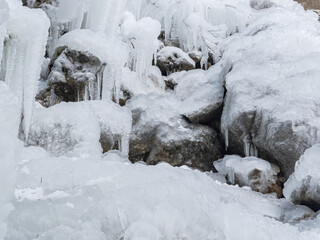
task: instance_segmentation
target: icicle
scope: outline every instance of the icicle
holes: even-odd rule
[[[123,134],[121,138],[121,146],[120,151],[126,155],[128,155],[129,151],[129,135],[127,134]]]
[[[84,101],[88,101],[89,100],[88,97],[88,88],[86,83],[84,93],[84,98],[83,96]]]
[[[248,140],[248,135],[246,135],[243,140],[244,144],[244,152],[246,157],[249,157],[250,155],[250,144],[251,146],[249,139]]]
[[[229,133],[228,128],[225,128],[224,132],[225,136],[225,149],[227,152],[229,145]]]

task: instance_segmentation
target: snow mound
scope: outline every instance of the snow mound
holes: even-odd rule
[[[36,238],[43,239],[51,239],[72,238],[93,240],[100,239],[230,239],[289,239],[317,239],[317,232],[309,231],[300,232],[293,225],[283,224],[280,220],[283,216],[282,203],[274,197],[262,195],[251,191],[219,183],[206,174],[186,168],[176,168],[163,163],[153,167],[137,164],[124,163],[121,157],[114,154],[105,160],[80,158],[76,160],[64,157],[56,158],[42,157],[23,163],[17,184],[15,207],[17,209],[11,214],[8,223],[8,233],[5,239],[13,239],[20,240]]]

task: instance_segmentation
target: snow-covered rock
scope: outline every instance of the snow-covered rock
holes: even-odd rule
[[[74,103],[61,103],[49,108],[45,108],[41,107],[35,110],[34,117],[31,127],[30,134],[27,144],[31,146],[39,146],[44,148],[55,156],[67,155],[68,156],[98,156],[102,154],[101,146],[105,152],[116,147],[125,154],[128,154],[129,135],[131,131],[131,114],[130,110],[119,106],[112,102],[98,101],[87,101]]]
[[[99,141],[100,135],[100,130],[99,123],[92,108],[88,102],[79,102],[77,103],[61,103],[49,108],[40,107],[35,110],[32,124],[30,130],[30,136],[27,142],[28,146],[38,146],[44,148],[54,156],[67,155],[75,156],[90,155],[97,156],[102,153]]]
[[[226,176],[228,180],[231,184],[237,184],[242,187],[247,186],[251,187],[255,191],[263,193],[270,193],[275,192],[279,198],[282,196],[282,191],[279,185],[278,175],[280,171],[279,167],[271,164],[265,160],[254,157],[240,158],[242,157],[235,155],[227,156],[213,163],[218,172]]]
[[[314,209],[319,210],[320,208],[320,173],[319,169],[320,155],[320,144],[317,144],[312,147],[306,151],[296,164],[294,173],[288,179],[284,186],[284,196],[289,200],[297,204],[304,204]]]
[[[223,153],[223,147],[217,132],[207,126],[195,125],[189,123],[181,117],[179,105],[180,101],[173,95],[168,94],[163,96],[154,94],[149,96],[142,95],[132,99],[128,104],[132,111],[133,117],[133,127],[130,139],[130,158],[133,162],[140,161],[144,161],[150,164],[155,164],[159,162],[164,161],[176,166],[186,165],[192,167],[204,170],[208,170],[212,169],[212,162],[220,158]]]
[[[281,168],[282,174],[287,178],[293,171],[295,163],[307,148],[311,147],[320,138],[320,96],[318,92],[320,85],[319,77],[320,69],[318,62],[320,58],[319,32],[320,28],[316,15],[310,12],[305,13],[303,9],[297,5],[296,12],[274,8],[263,9],[269,14],[260,14],[256,16],[246,30],[241,34],[231,37],[223,46],[223,55],[222,60],[226,75],[226,95],[222,119],[222,127],[228,148],[230,152],[246,155],[253,155],[258,151],[260,157],[277,163]],[[281,44],[275,45],[274,41]]]
[[[162,75],[166,76],[172,73],[186,70],[186,71],[190,70],[195,69],[195,62],[190,58],[188,54],[184,52],[180,49],[175,47],[163,47],[157,54],[157,58],[156,65],[158,66],[162,73]]]
[[[176,87],[175,88],[175,92],[177,96],[182,102],[180,106],[180,110],[183,116],[187,117],[191,122],[196,123],[207,123],[211,121],[216,121],[219,127],[221,118],[224,96],[223,79],[220,78],[221,67],[217,65],[213,67],[208,71],[198,70],[192,70],[181,76]]]
[[[54,57],[53,56],[49,65],[47,78],[44,81],[43,85],[45,85],[44,89],[41,90],[37,96],[37,100],[43,105],[47,107],[57,104],[63,101],[66,102],[74,102],[86,100],[100,100],[102,96],[101,95],[103,75],[105,64],[100,61],[97,57],[88,52],[81,52],[65,47],[61,47],[56,50]]]

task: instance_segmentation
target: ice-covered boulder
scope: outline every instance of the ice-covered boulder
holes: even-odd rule
[[[146,95],[152,93],[163,94],[165,91],[165,82],[163,77],[158,67],[152,66],[149,70],[148,76],[142,79],[138,75],[136,72],[132,71],[128,68],[123,68],[122,73],[122,77],[120,89],[119,104],[123,106],[127,103],[125,102],[135,96],[142,94]]]
[[[320,138],[320,96],[318,92],[320,85],[319,77],[320,67],[317,63],[320,59],[318,39],[319,24],[315,15],[311,12],[305,13],[303,9],[297,7],[297,12],[281,11],[276,8],[263,9],[269,13],[263,16],[258,15],[243,33],[238,36],[231,37],[223,46],[223,63],[227,90],[222,118],[222,126],[229,152],[250,156],[258,153],[263,159],[267,159],[278,164],[284,177],[288,177],[293,171],[295,163],[307,148],[311,147]],[[271,38],[281,44],[275,46]],[[283,28],[290,29],[288,33],[283,32]]]
[[[282,197],[282,191],[279,185],[278,175],[280,171],[279,167],[275,165],[271,164],[265,160],[254,157],[250,157],[242,158],[236,155],[232,155],[226,156],[224,158],[214,162],[214,165],[218,172],[226,176],[228,180],[231,184],[237,184],[242,187],[243,186],[249,186],[255,191],[263,193],[276,193],[278,197]]]
[[[177,96],[182,102],[180,106],[180,110],[182,115],[189,119],[192,123],[200,123],[219,122],[215,125],[219,125],[221,117],[224,97],[224,92],[223,81],[220,76],[221,67],[215,66],[207,71],[199,70],[192,70],[181,76],[175,88],[175,92]]]
[[[27,144],[31,146],[39,146],[44,148],[53,155],[58,156],[64,155],[71,156],[100,156],[102,152],[101,147],[106,151],[117,148],[126,154],[128,150],[129,134],[131,130],[131,114],[130,110],[121,107],[112,102],[98,101],[85,101],[74,103],[61,103],[49,108],[45,108],[41,107],[35,110],[33,121],[31,126],[30,135]]]
[[[308,206],[316,210],[320,210],[320,172],[319,168],[320,158],[320,144],[317,144],[312,147],[306,151],[296,164],[294,173],[288,179],[284,186],[284,196],[289,200],[297,204],[303,204]]]
[[[150,164],[155,164],[159,162],[164,161],[176,166],[186,165],[192,167],[204,170],[208,170],[212,169],[212,162],[220,158],[223,154],[223,147],[216,131],[206,126],[196,125],[190,124],[180,116],[179,101],[174,95],[157,95],[139,96],[129,101],[128,106],[131,108],[133,116],[133,127],[130,139],[130,158],[133,162],[144,161]]]
[[[158,66],[162,73],[162,75],[166,76],[172,73],[181,71],[186,70],[186,71],[190,70],[195,69],[195,62],[190,58],[188,54],[184,52],[180,49],[176,47],[163,47],[157,54],[157,58],[156,65]]]
[[[55,54],[52,58],[48,68],[48,76],[44,83],[45,87],[41,90],[37,96],[37,100],[44,106],[48,107],[61,102],[74,102],[86,100],[100,100],[101,98],[102,81],[105,64],[100,61],[99,58],[88,52],[77,51],[66,47],[61,47],[56,50]]]

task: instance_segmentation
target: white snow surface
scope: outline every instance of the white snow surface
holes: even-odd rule
[[[8,222],[9,230],[5,239],[62,239],[122,239],[272,239],[317,239],[320,230],[308,231],[300,231],[294,225],[284,224],[280,220],[284,218],[283,205],[288,208],[289,203],[284,204],[283,200],[278,200],[272,196],[264,195],[218,182],[206,174],[186,167],[176,168],[164,163],[153,166],[147,166],[139,163],[132,165],[116,153],[108,153],[103,160],[91,158],[46,157],[41,154],[36,158],[29,152],[40,151],[34,148],[28,150],[23,162],[19,164],[19,175],[15,192],[16,200],[14,204],[16,209],[10,216]]]

